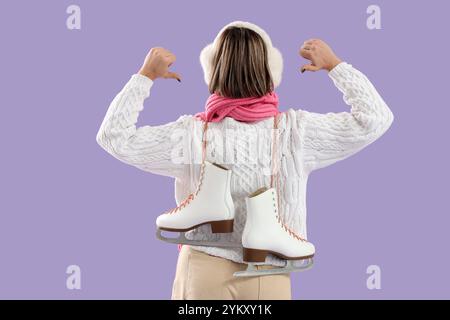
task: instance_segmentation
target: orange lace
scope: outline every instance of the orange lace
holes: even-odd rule
[[[274,131],[272,141],[273,141],[272,164],[272,172],[270,184],[271,188],[273,188],[275,183],[275,187],[277,194],[277,203],[278,211],[276,216],[277,220],[286,232],[288,232],[291,236],[300,241],[306,242],[307,240],[298,235],[285,224],[281,217],[279,212],[281,207],[280,204],[279,189],[280,191],[278,175],[278,169],[275,167],[278,162],[276,158],[276,151],[278,151],[276,147],[277,146],[276,142],[277,140],[275,135],[277,131],[278,127],[279,120],[278,115],[275,115],[274,120]]]
[[[296,239],[301,241],[306,242],[307,240],[303,238],[298,235],[293,231],[287,227],[285,223],[284,223],[279,215],[276,216],[276,217],[278,221],[282,226],[286,232],[287,232]]]
[[[203,180],[206,155],[206,132],[208,127],[208,123],[206,120],[204,123],[202,137],[202,161],[201,165],[200,172],[199,182],[195,192],[194,192],[190,194],[176,207],[167,212],[168,214],[172,214],[177,212],[184,208],[185,207],[193,200],[200,190]]]
[[[191,202],[194,198],[194,194],[192,192],[188,197],[181,202],[180,205],[179,205],[168,212],[170,214],[175,213],[183,208]]]

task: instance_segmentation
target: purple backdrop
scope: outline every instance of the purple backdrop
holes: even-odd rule
[[[325,72],[300,74],[298,69],[305,61],[298,56],[298,48],[307,38],[318,37],[328,42],[339,56],[365,73],[378,89],[395,114],[394,124],[383,137],[357,155],[311,174],[308,188],[308,215],[309,239],[317,246],[316,266],[310,271],[293,275],[293,297],[297,299],[328,298],[450,298],[449,217],[447,182],[449,178],[448,129],[448,57],[450,53],[445,23],[450,8],[447,1],[278,1],[224,1],[76,1],[2,1],[0,11],[1,54],[0,67],[1,90],[0,243],[0,298],[112,298],[169,299],[177,255],[177,247],[157,241],[154,234],[156,216],[175,205],[172,179],[148,174],[119,162],[98,146],[95,137],[110,102],[130,77],[140,66],[149,48],[162,45],[175,53],[178,58],[172,69],[181,74],[183,82],[157,79],[138,124],[161,124],[202,109],[208,94],[199,62],[199,51],[213,39],[222,26],[234,20],[247,20],[263,27],[283,54],[285,65],[282,83],[278,90],[283,111],[291,107],[320,112],[349,110]],[[73,264],[80,265],[82,273],[82,290],[66,289],[66,267]],[[366,26],[367,8],[371,3],[381,6],[382,30],[369,30]],[[81,7],[81,30],[68,30],[66,26],[66,8],[73,3]],[[366,268],[373,263],[381,268],[381,290],[368,290]]]

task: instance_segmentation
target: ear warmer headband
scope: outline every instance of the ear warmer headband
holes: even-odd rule
[[[212,61],[217,48],[218,39],[224,30],[231,26],[244,27],[252,30],[258,33],[262,38],[266,45],[268,53],[268,63],[273,82],[275,87],[279,86],[282,77],[283,65],[283,59],[280,51],[272,45],[272,42],[268,34],[261,28],[253,23],[242,21],[234,21],[223,27],[216,36],[213,43],[208,44],[200,53],[200,63],[203,69],[205,83],[209,85],[212,69]]]

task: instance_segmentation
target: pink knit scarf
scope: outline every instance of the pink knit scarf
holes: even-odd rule
[[[260,97],[236,98],[229,98],[215,94],[211,94],[207,99],[204,112],[197,113],[195,116],[209,122],[219,122],[226,117],[231,117],[238,121],[247,122],[252,122],[262,120],[276,115],[279,113],[278,106],[278,97],[274,90],[265,95]]]

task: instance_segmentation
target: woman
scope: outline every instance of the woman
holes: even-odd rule
[[[234,21],[223,28],[212,45],[202,50],[201,61],[211,96],[207,100],[205,112],[194,115],[184,115],[175,121],[163,125],[136,127],[138,115],[156,79],[162,78],[182,80],[179,74],[169,71],[169,67],[175,62],[175,55],[161,47],[151,49],[138,73],[133,76],[111,103],[97,135],[97,142],[108,152],[118,159],[146,171],[175,178],[175,197],[179,205],[199,184],[199,160],[202,154],[202,131],[204,120],[210,120],[207,142],[207,158],[215,157],[215,161],[227,169],[232,169],[231,192],[235,208],[234,230],[231,234],[212,235],[208,227],[202,226],[190,233],[190,239],[228,241],[239,245],[246,219],[245,197],[260,187],[268,184],[271,177],[266,170],[273,163],[267,153],[256,160],[248,153],[253,144],[248,142],[245,133],[272,129],[274,116],[278,114],[278,100],[273,90],[280,83],[282,66],[281,54],[274,48],[268,35],[259,27],[248,22]],[[351,108],[350,112],[329,113],[323,114],[291,109],[279,114],[279,154],[280,207],[285,225],[297,235],[306,238],[306,182],[310,173],[354,154],[381,136],[391,126],[393,114],[366,76],[349,64],[340,60],[326,43],[317,38],[303,42],[299,54],[312,62],[302,67],[302,72],[326,70],[336,86],[343,94],[344,100]],[[290,274],[240,278],[233,277],[233,273],[245,269],[241,248],[225,248],[210,246],[184,246],[180,251],[172,294],[172,299],[291,299]],[[272,268],[281,264],[281,260],[274,256],[269,256],[261,268]],[[253,105],[239,105],[250,98],[260,100],[266,109],[252,109]],[[244,161],[238,161],[233,157],[220,161],[220,156],[230,153],[243,156]],[[257,135],[263,146],[271,145],[270,135]],[[216,98],[232,108],[210,107]],[[206,52],[213,49],[215,53],[205,58]],[[234,131],[233,139],[228,138],[229,129]],[[228,139],[224,144],[218,137]]]

